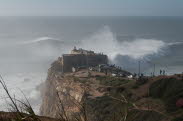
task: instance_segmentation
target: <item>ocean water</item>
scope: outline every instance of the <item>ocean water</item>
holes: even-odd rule
[[[81,48],[92,50],[103,53],[108,55],[111,63],[121,66],[124,69],[134,73],[138,73],[138,63],[141,62],[141,71],[146,75],[150,75],[155,65],[156,74],[158,74],[160,69],[166,70],[166,74],[183,73],[183,17],[0,17],[0,73],[3,77],[9,89],[11,94],[16,96],[17,98],[22,99],[23,95],[21,94],[21,90],[24,92],[35,110],[38,114],[41,102],[40,89],[40,85],[45,82],[48,67],[49,69],[51,63],[64,53],[69,53],[74,46]],[[7,97],[0,86],[0,110],[5,110],[8,108]]]

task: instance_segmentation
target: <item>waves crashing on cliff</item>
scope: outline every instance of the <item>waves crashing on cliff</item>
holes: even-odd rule
[[[142,68],[145,72],[146,71],[153,66],[156,62],[153,62],[157,59],[162,58],[171,54],[172,48],[178,48],[176,47],[183,44],[183,42],[174,42],[168,43],[162,40],[154,39],[137,38],[130,40],[118,40],[116,34],[111,31],[110,27],[106,26],[105,27],[98,31],[93,34],[93,35],[86,38],[82,40],[79,46],[86,49],[93,50],[100,53],[101,52],[108,55],[111,63],[121,66],[125,69],[133,72],[137,72],[138,70],[137,68],[139,60],[140,62],[141,60],[143,64]],[[157,62],[160,63],[162,62]],[[162,67],[157,67],[160,68]]]
[[[144,71],[150,72],[154,63],[158,66],[157,69],[163,67],[167,69],[165,70],[171,69],[171,71],[180,72],[182,69],[182,61],[180,57],[181,62],[175,59],[181,55],[178,50],[182,50],[182,42],[176,41],[168,42],[160,39],[152,38],[135,37],[132,39],[118,39],[119,34],[115,33],[109,26],[105,26],[100,29],[87,36],[83,36],[82,39],[66,41],[62,41],[62,39],[58,37],[50,36],[34,38],[30,41],[17,42],[17,44],[12,44],[5,47],[3,46],[0,48],[2,57],[1,61],[1,72],[5,72],[7,68],[8,75],[5,74],[5,79],[9,88],[10,88],[11,94],[17,94],[17,92],[20,92],[19,89],[23,90],[27,96],[33,106],[38,113],[39,107],[38,103],[36,103],[40,101],[40,94],[37,88],[45,79],[47,70],[52,62],[59,56],[64,53],[68,53],[75,45],[76,47],[95,51],[99,53],[101,52],[108,55],[111,63],[121,66],[123,69],[134,72],[137,72],[138,64],[139,59],[144,62],[142,67]],[[5,103],[4,97],[1,97],[0,106],[3,106]],[[1,95],[5,93],[0,90],[2,94]],[[129,36],[127,35],[119,35],[122,36]],[[35,74],[31,74],[32,71]],[[172,67],[170,66],[172,63]],[[10,75],[10,71],[12,71]],[[6,67],[12,67],[10,68]]]
[[[163,41],[154,39],[137,39],[129,41],[122,41],[118,40],[113,32],[111,32],[110,28],[107,26],[106,25],[103,29],[96,33],[92,36],[83,40],[82,41],[82,47],[87,49],[94,50],[98,52],[102,52],[108,55],[112,61],[117,55],[121,55],[128,56],[135,59],[143,58],[144,57],[150,55],[161,53],[163,52],[163,48],[167,47],[167,43],[166,45]]]

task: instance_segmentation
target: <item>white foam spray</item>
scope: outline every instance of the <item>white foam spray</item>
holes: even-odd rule
[[[108,55],[112,61],[117,55],[126,55],[131,57],[135,59],[142,58],[149,55],[156,54],[162,51],[163,48],[167,46],[166,45],[163,41],[154,39],[137,39],[130,41],[125,41],[119,42],[116,38],[115,34],[112,32],[108,26],[105,26],[104,28],[97,32],[93,35],[81,41],[81,47],[84,48],[91,50],[95,50],[97,52],[102,52]]]

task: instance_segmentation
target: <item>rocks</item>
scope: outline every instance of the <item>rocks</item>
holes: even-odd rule
[[[59,114],[63,111],[59,107],[63,106],[67,116],[71,119],[79,114],[83,115],[83,109],[87,112],[88,121],[96,121],[103,120],[114,121],[121,120],[128,112],[127,121],[155,121],[153,120],[161,121],[166,118],[163,115],[155,111],[150,111],[146,110],[145,104],[140,107],[144,107],[143,110],[139,108],[135,107],[134,101],[138,101],[136,93],[137,91],[136,89],[132,89],[132,84],[136,83],[136,81],[120,77],[110,77],[103,74],[99,72],[95,72],[91,71],[91,75],[87,76],[85,70],[79,71],[75,73],[67,73],[63,74],[54,70],[51,68],[48,73],[48,76],[46,82],[46,87],[44,91],[42,105],[40,111],[42,115],[46,116],[59,118]],[[146,85],[139,85],[139,90],[143,86],[147,86]],[[147,92],[149,86],[144,90]],[[147,97],[140,96],[139,99]],[[95,76],[99,74],[101,76]],[[149,82],[147,80],[147,85]]]

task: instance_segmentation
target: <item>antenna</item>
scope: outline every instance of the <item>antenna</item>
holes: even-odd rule
[[[155,76],[155,72],[156,66],[154,63],[153,74],[153,76]]]
[[[138,74],[140,78],[141,68],[141,61],[139,59],[138,66],[138,72],[139,70]]]

